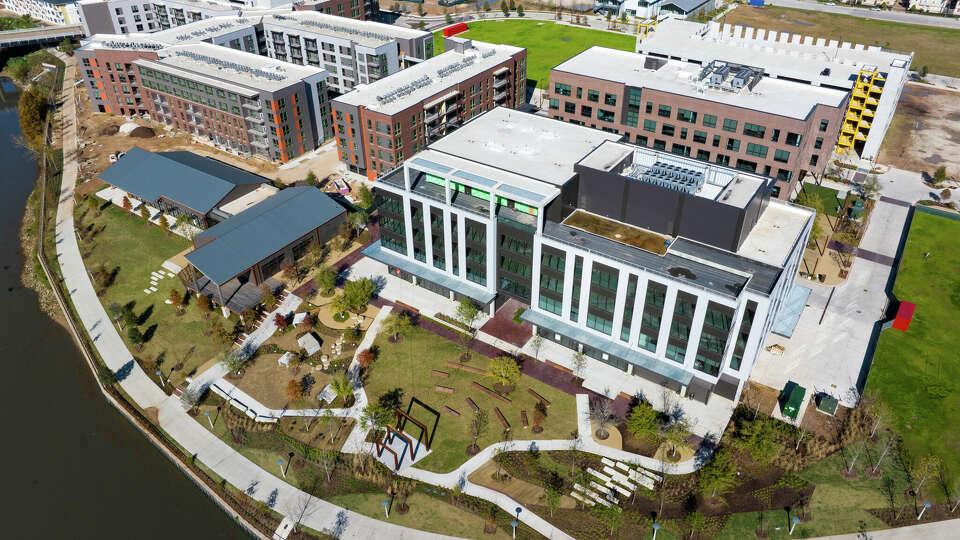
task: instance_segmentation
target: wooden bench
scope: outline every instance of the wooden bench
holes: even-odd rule
[[[466,400],[467,404],[471,407],[474,412],[479,411],[479,408],[473,400],[469,397],[467,397]]]
[[[449,387],[441,386],[438,385],[434,387],[434,390],[442,393],[446,393],[450,394],[454,393],[454,389]]]
[[[448,413],[456,417],[460,417],[460,413],[457,411],[453,409],[448,406],[444,406],[443,409]]]
[[[573,375],[573,371],[572,370],[554,362],[547,360],[546,363],[552,367],[559,370],[571,375]]]
[[[511,403],[511,400],[478,383],[475,380],[472,385],[487,394],[506,403]]]
[[[528,428],[529,426],[528,420],[527,413],[524,409],[523,411],[522,409],[521,414],[522,425],[524,429]]]
[[[446,361],[445,364],[446,366],[465,371],[475,374],[485,375],[486,371],[481,369],[461,364],[451,361]]]
[[[549,408],[551,404],[551,402],[542,396],[537,392],[531,388],[528,388],[528,393],[534,397],[546,407]]]
[[[416,308],[402,302],[397,301],[395,303],[402,312],[408,312],[413,315],[419,315],[420,311]]]
[[[502,425],[505,430],[510,430],[510,425],[498,407],[495,407],[495,413]]]
[[[443,378],[447,378],[449,377],[449,373],[437,370],[431,370],[431,373],[436,376],[442,377]]]

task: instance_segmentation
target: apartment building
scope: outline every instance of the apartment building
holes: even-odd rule
[[[512,297],[529,306],[520,317],[533,325],[534,333],[588,357],[592,363],[584,372],[588,388],[594,373],[615,367],[619,392],[634,395],[651,382],[702,402],[738,399],[763,344],[792,289],[814,216],[809,210],[769,199],[772,178],[620,141],[621,135],[496,107],[426,148],[377,181],[381,238],[362,253],[386,266],[388,273],[455,301],[466,297],[492,313]]]
[[[836,144],[849,93],[838,89],[811,86],[787,80],[765,77],[762,68],[717,61],[695,64],[593,46],[551,70],[549,113],[553,118],[621,134],[636,144],[776,178],[772,196],[783,199],[792,198],[803,174],[821,175]]]
[[[347,17],[358,20],[379,20],[379,4],[377,0],[319,0],[310,2],[302,1],[293,5],[293,10],[309,10],[316,11],[330,15],[335,15],[343,17]]]
[[[332,134],[325,69],[280,62],[258,55],[202,42],[170,46],[140,36],[97,36],[85,41],[76,53],[92,105],[102,112],[124,115],[150,115],[152,119],[172,129],[187,132],[220,148],[242,155],[251,155],[284,162],[315,149]]]
[[[82,17],[75,0],[0,0],[0,8],[4,9],[19,15],[27,15],[34,19],[48,23],[58,25],[82,24]]]
[[[655,32],[637,42],[637,52],[658,58],[688,63],[688,70],[695,71],[715,60],[762,69],[764,79],[790,81],[811,87],[842,90],[850,95],[842,123],[833,127],[839,128],[836,150],[843,153],[853,153],[869,160],[875,160],[908,76],[913,54],[892,51],[878,47],[800,35],[726,25],[717,22],[699,23],[669,19],[658,24]]]
[[[941,14],[948,13],[951,2],[950,0],[910,0],[909,3],[908,9],[911,9],[927,13]]]
[[[367,175],[370,180],[401,165],[404,159],[424,149],[432,142],[476,116],[497,106],[514,108],[525,102],[526,49],[504,45],[495,45],[458,38],[446,38],[445,52],[387,78],[360,87],[331,101],[339,159],[352,171]]]

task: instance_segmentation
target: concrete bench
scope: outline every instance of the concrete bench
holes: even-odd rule
[[[595,506],[596,503],[592,500],[582,496],[576,492],[571,492],[570,496],[588,506]]]
[[[606,482],[611,480],[608,476],[593,469],[588,467],[586,470],[589,474],[594,476]]]
[[[605,465],[612,467],[614,467],[616,463],[615,461],[610,459],[606,457],[602,457],[601,462]]]
[[[448,413],[456,417],[460,417],[460,413],[457,411],[453,409],[448,406],[444,406],[443,409]]]
[[[631,477],[632,480],[641,486],[654,491],[655,486],[655,482],[650,478],[643,475],[638,474],[634,477]]]
[[[629,466],[627,464],[617,461],[615,467],[616,465],[616,468],[620,469],[625,472],[629,472],[631,470]]]
[[[505,403],[511,403],[511,400],[482,385],[475,381],[471,383],[474,387],[491,396]]]
[[[528,393],[530,394],[540,402],[546,407],[550,407],[551,402],[542,396],[533,389],[528,387]]]
[[[434,390],[442,393],[446,393],[450,394],[454,393],[454,389],[450,387],[440,386],[438,385],[434,387]]]
[[[442,377],[443,378],[447,378],[449,377],[449,373],[437,370],[431,370],[431,373],[436,376]]]
[[[595,489],[599,493],[606,495],[608,495],[610,490],[607,486],[601,484],[595,481],[591,481],[590,484],[591,488]]]
[[[479,411],[479,408],[473,400],[469,397],[467,397],[465,401],[466,401],[469,406],[473,409],[474,412]]]
[[[510,425],[498,407],[494,408],[495,413],[499,420],[505,430],[510,430]]]
[[[610,482],[605,485],[609,488],[614,490],[619,493],[625,497],[631,497],[632,492],[612,482]]]

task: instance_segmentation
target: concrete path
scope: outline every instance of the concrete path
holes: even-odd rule
[[[960,28],[960,22],[953,18],[907,13],[903,11],[873,11],[865,7],[853,7],[844,5],[840,2],[835,2],[839,5],[831,6],[812,0],[775,0],[772,5],[782,7],[849,15],[870,19],[908,24],[949,28]]]
[[[817,538],[814,540],[915,540],[919,539],[926,540],[956,540],[960,535],[960,519],[955,519],[891,529],[870,531],[865,534],[848,534]]]
[[[212,471],[257,500],[266,501],[276,492],[276,510],[285,515],[304,515],[302,522],[313,529],[331,531],[340,538],[367,539],[395,538],[402,539],[436,539],[444,536],[399,526],[364,516],[309,495],[259,467],[223,442],[184,411],[178,398],[166,396],[137,365],[95,294],[77,245],[73,217],[74,204],[73,191],[77,177],[77,122],[74,97],[75,59],[61,56],[66,63],[62,114],[64,129],[64,170],[57,212],[56,234],[57,256],[67,289],[80,319],[107,366],[116,373],[121,388],[140,408],[157,407],[160,427],[189,453],[209,467]]]

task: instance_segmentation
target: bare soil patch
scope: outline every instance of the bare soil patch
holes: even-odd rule
[[[925,172],[931,176],[938,167],[945,166],[950,176],[960,175],[960,93],[925,87],[913,84],[906,84],[892,123],[887,132],[879,158],[880,162],[902,169]]]

